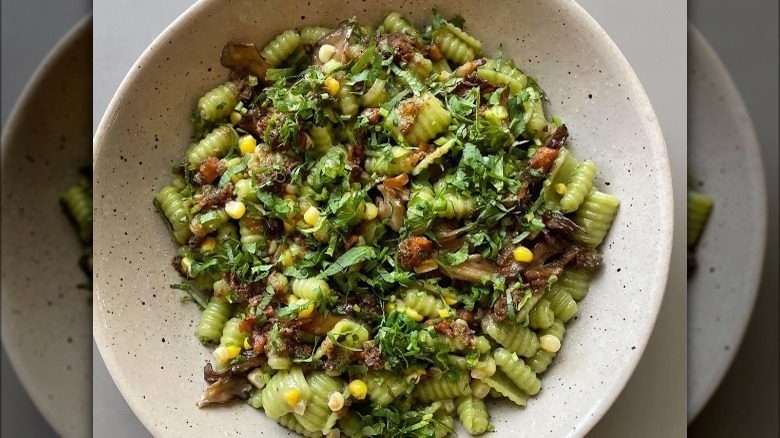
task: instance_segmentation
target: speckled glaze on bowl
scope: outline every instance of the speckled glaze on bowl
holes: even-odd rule
[[[262,44],[286,28],[318,24],[335,25],[339,20],[355,15],[369,23],[379,23],[385,9],[398,10],[418,24],[431,21],[431,7],[438,6],[445,16],[460,12],[466,19],[466,29],[484,42],[486,53],[494,53],[500,43],[526,72],[536,77],[551,97],[547,113],[561,115],[572,133],[570,145],[578,157],[591,157],[601,169],[597,185],[621,197],[623,206],[605,243],[604,269],[595,277],[589,297],[581,303],[579,318],[570,323],[562,351],[542,380],[543,390],[524,410],[504,403],[491,408],[497,436],[583,436],[610,406],[633,371],[652,330],[666,282],[672,237],[672,197],[668,159],[662,134],[647,97],[631,67],[603,30],[575,3],[567,0],[470,2],[449,2],[446,7],[427,1],[394,1],[378,6],[362,1],[285,2],[223,1],[201,1],[180,17],[147,49],[125,79],[106,112],[96,135],[95,182],[96,217],[94,336],[109,371],[134,412],[154,435],[231,436],[281,436],[286,431],[245,403],[223,408],[200,410],[194,405],[205,387],[201,370],[211,356],[193,334],[199,311],[194,305],[179,303],[180,292],[169,288],[178,278],[169,262],[176,252],[165,227],[152,207],[152,196],[170,180],[170,167],[183,155],[191,134],[189,115],[199,95],[227,79],[227,71],[219,65],[220,50],[229,39],[248,40]]]
[[[50,53],[38,69],[22,94],[3,132],[2,149],[2,341],[14,369],[26,391],[49,424],[63,437],[88,437],[91,430],[91,338],[90,333],[91,308],[88,291],[78,288],[86,279],[78,264],[82,249],[76,232],[61,208],[59,201],[65,190],[78,180],[78,168],[90,164],[92,40],[92,20],[89,16],[78,24]]]
[[[705,39],[693,26],[689,26],[688,57],[689,146],[688,150],[689,178],[693,188],[709,195],[714,199],[713,211],[697,249],[698,268],[688,277],[688,422],[692,421],[711,397],[731,364],[747,327],[758,291],[766,241],[766,191],[760,150],[750,117],[740,95],[727,70]]]

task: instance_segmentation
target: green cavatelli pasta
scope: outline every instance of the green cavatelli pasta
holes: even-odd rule
[[[477,40],[456,27],[450,23],[446,23],[445,26],[433,32],[432,37],[433,42],[438,46],[444,56],[449,60],[461,64],[474,60],[481,52],[482,44]]]
[[[287,30],[278,35],[278,36],[262,49],[261,54],[269,63],[275,67],[281,65],[297,48],[301,43],[301,37],[295,30]]]
[[[262,390],[258,389],[254,389],[251,393],[250,397],[247,401],[249,405],[257,409],[261,409],[262,407]]]
[[[535,395],[540,391],[541,383],[529,366],[514,353],[502,348],[500,348],[494,351],[494,357],[497,365],[506,376],[510,378],[515,385],[529,395]]]
[[[210,212],[201,214],[194,217],[190,223],[190,230],[196,237],[203,237],[217,230],[222,226],[226,224],[230,218],[226,211],[223,208],[218,210],[213,210]]]
[[[403,33],[417,38],[421,37],[419,33],[409,21],[396,12],[390,12],[385,18],[383,24],[385,31],[391,33]]]
[[[267,383],[263,389],[262,402],[263,408],[268,416],[274,420],[278,420],[285,415],[292,413],[295,405],[291,406],[287,400],[288,391],[296,391],[298,402],[305,404],[309,402],[313,392],[300,368],[296,366],[288,370],[281,370],[274,375]]]
[[[198,167],[210,157],[223,158],[238,141],[238,135],[234,129],[228,125],[221,125],[213,130],[198,142],[193,144],[187,152],[186,157],[189,164],[193,167]]]
[[[62,201],[68,213],[72,219],[78,230],[79,238],[83,244],[91,244],[93,228],[92,225],[92,193],[86,189],[82,184],[71,186],[62,197]]]
[[[211,297],[206,308],[201,315],[200,322],[198,326],[197,333],[202,342],[218,342],[222,335],[223,330],[231,314],[231,306],[226,300],[215,297]]]
[[[292,292],[296,297],[308,300],[314,302],[318,302],[321,300],[327,300],[331,293],[331,289],[327,282],[318,278],[307,278],[305,279],[294,279],[291,283],[291,288]]]
[[[412,146],[417,146],[421,143],[432,139],[446,130],[451,120],[451,115],[443,106],[440,100],[428,92],[422,95],[400,102],[398,107],[394,108],[386,120],[396,137],[401,137]]]
[[[567,213],[575,212],[592,188],[592,184],[595,178],[596,170],[596,166],[594,162],[590,160],[586,160],[579,163],[571,177],[569,182],[566,186],[566,191],[560,202],[562,212]]]
[[[482,328],[490,337],[506,348],[524,357],[530,357],[538,350],[538,340],[536,334],[531,330],[527,328],[508,321],[496,322],[489,318],[482,319]]]
[[[235,317],[227,321],[222,331],[222,335],[219,341],[220,345],[225,347],[230,346],[243,347],[245,339],[247,339],[249,333],[243,332],[240,330],[239,326],[243,318]]]
[[[553,359],[556,357],[557,353],[544,350],[541,348],[531,357],[526,359],[525,362],[534,373],[540,374],[547,370]],[[553,324],[550,328],[539,331],[539,337],[549,334],[555,336],[562,343],[565,330],[564,323],[560,320],[555,320]]]
[[[265,252],[267,241],[265,233],[265,228],[262,219],[245,216],[238,220],[238,233],[240,237],[240,243],[249,253],[253,254]]]
[[[489,377],[484,380],[490,387],[519,406],[524,406],[527,404],[528,394],[516,386],[508,376],[498,369],[495,374]]]
[[[301,28],[300,35],[300,41],[302,45],[306,46],[310,46],[314,44],[323,36],[330,32],[330,28],[316,26],[312,27],[308,27]]]
[[[505,84],[510,88],[510,97],[520,93],[527,87],[527,76],[519,70],[504,62],[499,67],[495,59],[488,59],[484,65],[478,68],[476,72],[477,76],[493,84]]]
[[[280,423],[279,424],[288,429],[296,433],[308,438],[319,438],[323,436],[321,433],[313,432],[308,430],[297,420],[295,414],[289,413],[276,420]]]
[[[361,350],[363,343],[367,341],[369,337],[368,331],[364,325],[348,319],[344,319],[335,324],[335,325],[327,334],[327,338],[337,345],[338,345],[351,350]]]
[[[186,243],[191,233],[189,226],[189,209],[188,202],[184,196],[173,186],[165,186],[155,197],[156,204],[171,226],[172,234],[177,243],[182,244]]]
[[[433,415],[434,429],[434,438],[443,438],[449,435],[454,429],[454,418],[450,415],[445,415],[437,413]]]
[[[550,301],[550,309],[554,312],[555,318],[566,322],[574,316],[578,310],[578,306],[576,302],[569,293],[562,289],[559,288],[551,289],[544,293],[544,298]]]
[[[308,131],[314,147],[319,153],[324,155],[328,150],[330,148],[335,144],[333,128],[332,124],[329,124],[324,127],[313,127]]]
[[[471,395],[467,395],[456,398],[457,412],[460,420],[467,432],[473,435],[477,435],[486,432],[489,424],[489,418],[487,408],[483,400]]]
[[[589,289],[590,281],[590,272],[580,269],[566,268],[564,273],[550,288],[554,290],[562,290],[568,293],[574,300],[579,301],[585,298]]]
[[[576,170],[578,163],[566,148],[561,148],[555,161],[544,183],[544,191],[543,195],[545,202],[546,208],[550,210],[554,210],[558,207],[563,196],[556,189],[557,186],[562,185],[565,187],[571,176]]]
[[[331,410],[328,403],[329,398],[332,392],[340,393],[344,392],[346,384],[342,381],[329,376],[323,372],[314,372],[307,377],[307,381],[311,390],[311,396],[309,399],[304,413],[293,412],[298,422],[308,431],[317,433],[326,434],[333,428],[338,418],[338,413]]]
[[[340,83],[339,91],[335,94],[338,100],[341,113],[345,115],[352,116],[358,114],[360,106],[358,96],[352,93],[352,87],[344,83]]]
[[[687,194],[687,244],[689,248],[694,247],[698,241],[700,237],[705,225],[709,218],[713,204],[712,198],[701,193],[688,189]]]
[[[574,236],[575,241],[586,244],[593,248],[597,247],[601,244],[613,221],[617,214],[619,203],[619,199],[615,196],[592,189],[591,191],[574,215],[574,222],[585,229],[585,232],[575,231]]]
[[[534,329],[541,329],[550,327],[552,325],[555,316],[550,307],[550,302],[546,299],[540,299],[528,314],[529,320],[529,326]]]
[[[441,298],[435,297],[423,291],[411,289],[404,293],[403,297],[403,301],[406,306],[414,310],[421,315],[428,318],[436,318],[440,317],[440,312],[447,311],[448,307]]]
[[[460,396],[470,394],[471,390],[469,386],[469,375],[461,371],[454,382],[444,375],[439,376],[427,381],[419,383],[414,388],[413,394],[421,403],[429,403],[441,400],[450,399]]]
[[[369,89],[360,97],[359,102],[362,107],[378,107],[389,100],[390,98],[389,94],[385,90],[386,80],[382,79],[376,79]]]
[[[370,173],[375,173],[382,176],[395,176],[404,173],[410,173],[414,168],[417,163],[415,154],[413,149],[400,146],[392,146],[391,151],[392,158],[389,158],[384,154],[377,156],[370,156],[365,159],[365,170]]]
[[[368,397],[372,403],[381,406],[385,406],[390,404],[394,400],[405,392],[409,384],[407,380],[401,376],[385,371],[380,372],[366,376],[366,382],[368,390]]]
[[[524,90],[529,94],[529,98],[523,102],[525,113],[524,118],[526,131],[531,134],[536,138],[540,137],[542,135],[547,124],[544,113],[542,102],[542,98],[538,92],[532,87],[528,87]]]
[[[211,122],[218,122],[226,118],[234,109],[238,102],[239,88],[239,84],[233,80],[220,85],[207,92],[199,99],[197,104],[198,114],[202,121]]]

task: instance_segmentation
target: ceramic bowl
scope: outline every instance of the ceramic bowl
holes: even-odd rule
[[[689,274],[688,285],[688,421],[693,420],[717,388],[733,359],[749,322],[761,277],[766,237],[766,191],[760,150],[750,117],[739,93],[724,65],[704,38],[694,27],[690,26],[688,57],[689,140],[688,155],[690,186],[696,190],[710,195],[714,201],[713,210],[697,248],[698,268]]]
[[[186,150],[192,130],[189,116],[199,96],[229,77],[218,61],[224,43],[233,39],[264,43],[284,29],[318,24],[333,25],[353,15],[367,23],[380,23],[386,8],[397,10],[419,25],[431,21],[433,1],[395,1],[385,7],[362,1],[289,2],[274,0],[260,4],[250,0],[200,1],[165,30],[142,55],[115,95],[96,133],[95,184],[96,216],[94,338],[117,386],[146,427],[155,435],[193,434],[197,436],[232,435],[278,436],[284,430],[245,403],[223,408],[198,410],[194,405],[205,387],[201,370],[211,356],[193,334],[200,312],[194,305],[179,303],[180,291],[168,288],[178,278],[170,262],[176,251],[152,203],[152,196],[170,180],[170,169]],[[598,186],[622,198],[621,210],[605,243],[604,267],[595,278],[588,298],[582,302],[579,317],[569,325],[564,348],[542,380],[544,389],[524,410],[504,403],[491,409],[497,436],[509,436],[521,429],[528,436],[580,436],[587,432],[609,407],[633,371],[652,330],[666,282],[672,237],[672,198],[669,165],[663,137],[647,97],[636,76],[617,47],[587,13],[571,0],[534,1],[452,2],[439,7],[446,17],[458,13],[466,18],[466,29],[484,43],[486,53],[495,53],[500,43],[527,73],[535,76],[551,97],[547,111],[565,119],[571,133],[570,146],[578,157],[590,157],[599,167]]]
[[[92,340],[90,334],[91,305],[90,292],[77,286],[87,280],[77,262],[83,251],[77,234],[58,202],[66,189],[78,180],[79,168],[90,164],[91,119],[92,23],[90,16],[76,26],[49,54],[26,87],[3,132],[2,145],[2,340],[12,365],[25,389],[44,417],[59,434],[66,437],[84,437],[91,431],[91,372]]]

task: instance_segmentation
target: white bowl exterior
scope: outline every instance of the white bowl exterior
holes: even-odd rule
[[[688,422],[693,420],[719,385],[734,357],[749,322],[761,278],[766,236],[766,191],[760,150],[750,117],[738,91],[722,62],[703,37],[693,26],[689,26],[689,140],[688,157],[690,186],[714,198],[714,208],[697,249],[698,268],[688,280]]]
[[[2,341],[11,362],[24,388],[49,424],[63,437],[84,437],[91,432],[91,397],[92,393],[90,317],[89,291],[77,287],[87,281],[78,264],[82,249],[76,232],[58,203],[66,189],[78,180],[79,168],[90,164],[90,125],[92,52],[91,48],[92,26],[91,16],[81,21],[49,54],[26,87],[3,132],[2,152]]]
[[[201,369],[211,356],[192,334],[200,312],[191,304],[179,304],[180,293],[167,287],[179,279],[169,263],[176,250],[151,202],[153,195],[170,181],[170,168],[182,156],[192,130],[188,117],[197,99],[204,92],[227,79],[227,71],[218,64],[222,45],[232,39],[265,42],[286,28],[324,23],[331,25],[354,14],[368,23],[379,23],[385,8],[400,11],[418,24],[430,21],[432,2],[393,2],[378,10],[363,2],[301,2],[294,11],[284,1],[260,5],[249,0],[239,0],[220,8],[217,1],[200,2],[181,17],[150,46],[126,78],[105,115],[96,135],[95,182],[96,216],[94,337],[119,389],[144,424],[157,436],[188,431],[199,436],[257,434],[276,437],[282,429],[247,405],[199,410],[194,404],[205,387]],[[579,317],[568,325],[564,346],[550,370],[542,376],[543,391],[523,409],[504,404],[491,408],[498,436],[522,435],[583,436],[609,407],[631,374],[651,332],[664,291],[671,248],[672,202],[669,166],[663,139],[649,101],[631,68],[605,33],[581,8],[569,0],[504,2],[507,14],[467,2],[452,3],[443,10],[444,15],[459,13],[466,17],[466,29],[484,42],[486,54],[495,53],[499,42],[524,71],[536,77],[551,97],[547,112],[562,117],[571,131],[570,146],[577,157],[593,159],[599,167],[597,186],[622,198],[621,210],[604,245],[604,267],[594,280],[589,296],[581,303]]]

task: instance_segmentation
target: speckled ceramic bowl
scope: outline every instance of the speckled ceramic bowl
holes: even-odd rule
[[[2,341],[20,381],[44,417],[59,434],[65,437],[84,437],[91,432],[91,338],[90,333],[91,305],[88,299],[90,293],[77,286],[87,281],[77,262],[83,252],[78,237],[58,202],[65,190],[78,180],[79,168],[90,164],[92,39],[92,22],[90,16],[76,26],[51,52],[32,78],[4,129],[2,145]]]
[[[354,14],[367,22],[379,23],[385,8],[398,10],[419,24],[431,21],[431,1],[395,1],[381,6],[363,1],[288,2],[276,0],[260,3],[250,0],[222,1],[201,1],[174,22],[143,54],[119,88],[96,134],[95,178],[96,225],[94,335],[106,365],[128,402],[144,424],[156,435],[229,436],[283,436],[283,429],[247,405],[198,410],[194,405],[205,387],[201,372],[211,353],[192,335],[200,312],[194,305],[179,303],[180,291],[168,288],[178,277],[169,263],[176,250],[152,204],[152,196],[170,180],[170,167],[183,155],[191,134],[189,115],[199,95],[229,77],[219,63],[221,48],[230,39],[257,41],[260,45],[286,28],[320,24],[332,25]],[[672,235],[672,197],[668,159],[661,131],[647,97],[630,66],[610,38],[576,2],[562,0],[533,1],[448,2],[443,15],[461,13],[466,19],[466,29],[483,41],[486,53],[494,53],[500,43],[526,72],[536,77],[551,97],[547,112],[563,117],[572,132],[570,145],[578,157],[591,157],[601,169],[597,185],[622,198],[621,210],[607,239],[603,269],[595,278],[588,298],[581,303],[579,317],[570,323],[562,351],[542,380],[543,390],[524,410],[504,403],[491,409],[498,436],[580,436],[585,434],[609,407],[631,375],[652,330],[666,282]]]
[[[688,156],[690,185],[695,189],[711,196],[714,201],[713,211],[697,249],[698,268],[688,276],[688,421],[693,420],[717,388],[733,359],[749,322],[761,277],[766,236],[766,191],[760,150],[750,117],[739,93],[722,62],[700,33],[692,25],[689,29],[688,71],[689,77],[689,141]]]

